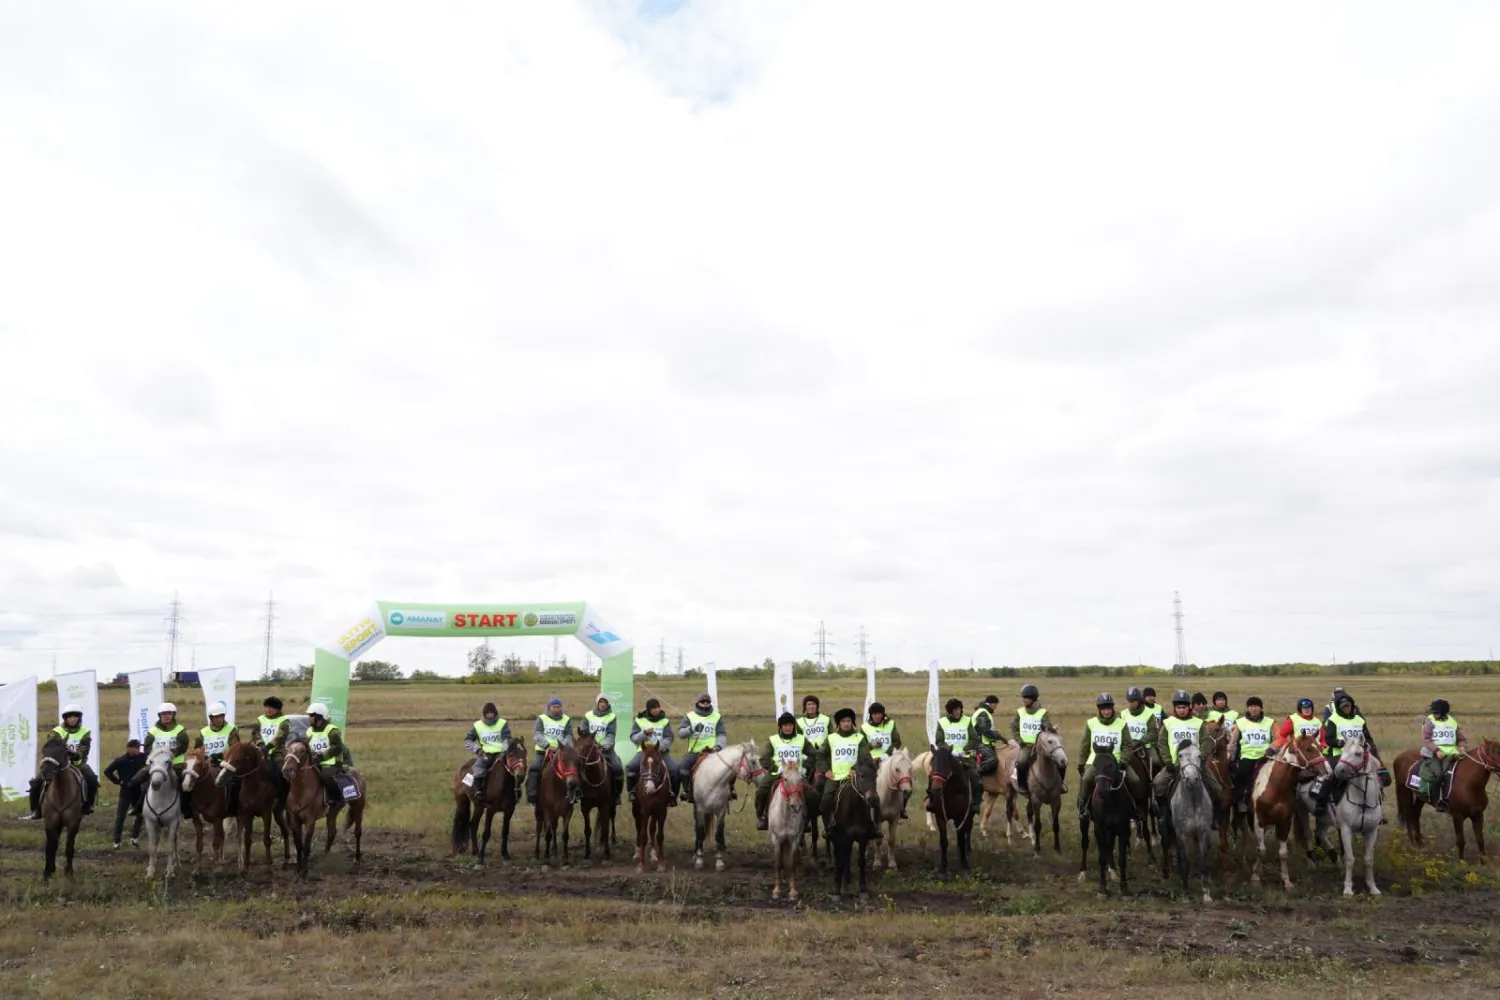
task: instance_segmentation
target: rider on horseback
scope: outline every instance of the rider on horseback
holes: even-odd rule
[[[1162,815],[1169,815],[1172,790],[1176,780],[1179,749],[1184,742],[1194,742],[1205,759],[1212,755],[1211,742],[1204,728],[1204,719],[1192,714],[1194,699],[1186,690],[1176,690],[1172,698],[1172,714],[1162,719],[1157,748],[1158,756],[1167,763],[1155,777],[1153,788]],[[1213,802],[1218,800],[1221,790],[1212,769],[1204,768],[1201,777]]]
[[[649,743],[656,744],[670,776],[671,792],[667,805],[675,807],[681,782],[679,766],[669,753],[674,738],[669,719],[657,698],[649,698],[645,704],[645,711],[634,719],[629,741],[639,747]],[[636,786],[639,775],[641,755],[639,750],[625,766],[628,782],[630,802],[636,800]]]
[[[979,744],[977,752],[978,771],[981,776],[995,773],[998,769],[998,745],[1006,740],[994,726],[993,712],[998,707],[1000,699],[992,694],[985,697],[971,718]]]
[[[289,719],[282,713],[283,703],[279,697],[272,695],[264,699],[263,704],[265,711],[257,720],[252,732],[251,742],[262,750],[268,758],[275,758],[284,748],[286,731],[289,727]]]
[[[1199,692],[1192,695],[1191,706],[1191,712],[1192,716],[1206,722],[1209,721],[1209,705],[1207,697],[1203,693]]]
[[[1263,702],[1258,696],[1247,698],[1245,714],[1237,719],[1233,726],[1229,757],[1234,764],[1231,774],[1235,792],[1236,809],[1247,812],[1250,791],[1253,786],[1256,774],[1266,761],[1272,738],[1274,723],[1263,715]]]
[[[970,784],[970,804],[972,813],[978,814],[982,804],[981,779],[973,758],[979,746],[979,738],[972,720],[964,716],[962,700],[950,698],[945,705],[946,717],[939,719],[933,735],[933,746],[950,745],[955,760],[961,764]],[[932,796],[933,786],[929,786],[928,811],[936,811]],[[1043,709],[1040,714],[1045,717],[1046,713]]]
[[[85,792],[82,810],[84,815],[91,814],[99,786],[99,779],[88,762],[92,743],[92,732],[82,724],[83,714],[82,707],[74,702],[64,706],[61,715],[61,722],[52,732],[66,742],[70,762],[85,778]],[[22,818],[28,820],[41,819],[40,804],[44,784],[41,776],[31,778],[29,785],[31,814]]]
[[[1026,683],[1021,690],[1023,706],[1017,710],[1011,724],[1012,739],[1020,745],[1016,768],[1017,788],[1024,795],[1029,795],[1027,778],[1033,755],[1036,740],[1042,731],[1054,728],[1046,709],[1038,707],[1039,691],[1035,685]]]
[[[615,751],[617,732],[617,720],[609,699],[601,694],[597,700],[596,709],[586,712],[583,723],[604,755],[610,776],[613,794],[613,804],[618,807],[623,784],[623,773],[621,763]]]
[[[1206,721],[1219,722],[1225,732],[1231,730],[1240,714],[1228,707],[1228,695],[1222,691],[1215,691],[1211,697],[1212,707],[1206,717]]]
[[[1423,795],[1438,812],[1447,812],[1446,773],[1468,748],[1467,740],[1458,721],[1450,716],[1449,701],[1440,698],[1433,701],[1430,707],[1431,713],[1423,723],[1420,774]]]
[[[1315,705],[1311,698],[1303,698],[1298,701],[1296,713],[1283,720],[1276,729],[1274,739],[1270,749],[1271,756],[1279,753],[1286,744],[1302,737],[1312,735],[1322,738],[1323,724],[1315,715]]]
[[[804,775],[810,785],[817,782],[816,768],[818,759],[826,749],[828,737],[832,724],[828,716],[821,713],[819,698],[815,695],[806,695],[803,701],[804,716],[797,718],[797,728],[807,741],[807,751]]]
[[[1342,755],[1342,747],[1347,740],[1359,736],[1370,754],[1378,760],[1379,754],[1372,736],[1364,719],[1358,712],[1352,698],[1345,693],[1337,698],[1333,713],[1324,724],[1323,734],[1324,752],[1330,763],[1334,765],[1332,776],[1321,785],[1316,805],[1319,812],[1326,808],[1337,792],[1341,790],[1349,776],[1340,774],[1338,763]],[[1383,764],[1379,774],[1382,784],[1389,784],[1389,777]]]
[[[718,752],[727,745],[727,737],[724,722],[720,713],[715,710],[709,692],[703,692],[697,700],[693,711],[685,714],[677,734],[679,738],[689,740],[688,749],[682,760],[680,769],[683,776],[682,797],[684,801],[692,802],[692,776],[694,768],[701,754],[708,752]]]
[[[766,771],[757,780],[755,803],[758,830],[768,830],[768,811],[771,792],[784,767],[789,764],[802,771],[806,765],[806,738],[798,730],[796,718],[789,712],[783,712],[777,721],[777,731],[769,737],[760,758],[761,767]]]
[[[239,742],[239,732],[237,727],[226,722],[227,707],[223,700],[210,705],[207,712],[209,725],[201,729],[194,742],[194,749],[203,749],[210,762],[216,766],[220,765],[230,746]]]
[[[1094,783],[1097,748],[1109,746],[1116,761],[1122,761],[1127,753],[1134,754],[1138,749],[1134,735],[1124,719],[1116,715],[1113,696],[1105,691],[1096,698],[1096,716],[1087,720],[1080,745],[1078,770],[1081,780],[1077,800],[1080,817],[1087,814]]]
[[[1143,692],[1143,703],[1146,710],[1150,712],[1159,720],[1165,715],[1164,707],[1157,703],[1157,693],[1154,687],[1147,686]]]
[[[472,782],[469,788],[470,797],[476,802],[482,801],[486,776],[495,759],[505,752],[510,743],[512,736],[508,721],[500,717],[496,706],[490,701],[482,707],[481,718],[475,722],[465,736],[464,747],[476,756],[471,770]]]
[[[822,778],[818,791],[821,803],[825,830],[835,830],[835,808],[841,788],[851,777],[856,766],[861,765],[875,767],[869,742],[865,734],[855,728],[857,716],[853,709],[845,707],[838,710],[833,718],[837,729],[828,738],[828,769]],[[882,835],[878,818],[872,811],[873,840],[880,840]]]
[[[867,720],[861,727],[870,745],[871,755],[877,764],[893,750],[903,749],[903,742],[893,719],[887,718],[884,705],[879,702],[872,702],[868,708]],[[906,804],[909,800],[911,793],[909,788],[903,791],[901,818],[907,819]]]
[[[172,766],[179,788],[189,744],[189,738],[183,725],[176,720],[177,711],[174,703],[162,702],[157,709],[158,721],[148,729],[143,754],[149,762],[154,748],[159,743],[170,747],[172,754]],[[148,763],[131,782],[135,786],[144,786],[149,778],[150,767]],[[192,818],[190,797],[184,795],[180,800],[183,819]]]
[[[548,701],[545,712],[537,717],[533,727],[533,758],[529,766],[526,785],[527,800],[535,805],[539,800],[539,788],[541,769],[549,752],[561,745],[573,746],[573,735],[569,725],[570,719],[563,711],[563,702],[555,696]]]
[[[317,764],[319,776],[330,804],[343,802],[343,794],[337,779],[343,771],[346,751],[339,729],[329,721],[327,705],[315,701],[306,709],[309,721],[305,736],[309,752]]]

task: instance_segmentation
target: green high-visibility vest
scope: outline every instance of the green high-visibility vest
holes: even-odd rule
[[[287,717],[283,715],[273,716],[260,715],[257,720],[260,738],[262,743],[269,747],[275,739],[281,726],[287,723]]]
[[[1165,707],[1158,703],[1147,706],[1147,710],[1157,717],[1155,718],[1162,719],[1165,715]]]
[[[643,744],[660,744],[662,740],[662,734],[670,727],[670,718],[664,713],[660,719],[653,719],[644,714],[636,717],[635,724],[641,730],[643,737]]]
[[[1229,709],[1224,711],[1214,710],[1210,710],[1207,716],[1207,721],[1214,722],[1219,722],[1224,729],[1227,730],[1232,727],[1239,717],[1239,713],[1235,710]]]
[[[993,716],[987,707],[981,706],[972,713],[970,721],[974,723],[976,732],[980,731],[977,723],[981,713],[990,720],[990,727],[980,737],[982,743],[987,746],[993,745],[998,735],[995,731]]]
[[[1085,762],[1086,766],[1094,763],[1096,755],[1095,744],[1109,744],[1112,748],[1113,755],[1117,761],[1122,758],[1122,741],[1126,726],[1125,721],[1117,717],[1106,723],[1096,716],[1088,719],[1087,726],[1089,733],[1090,751]]]
[[[1163,718],[1162,725],[1168,735],[1170,759],[1173,766],[1177,763],[1179,752],[1179,744],[1184,740],[1190,740],[1197,745],[1200,730],[1203,724],[1203,720],[1192,715],[1185,719],[1179,719],[1174,715]]]
[[[1030,711],[1020,707],[1017,711],[1019,722],[1020,742],[1027,745],[1034,744],[1042,729],[1043,719],[1046,714],[1046,709],[1040,708]]]
[[[474,728],[483,752],[489,754],[502,752],[505,748],[502,733],[508,724],[504,718],[497,718],[494,724],[487,723],[482,719],[475,722]]]
[[[714,711],[705,716],[690,713],[688,717],[692,727],[692,735],[687,752],[698,752],[717,745],[717,725],[721,717],[719,711]]]
[[[602,737],[609,725],[616,720],[616,715],[612,712],[603,716],[597,715],[592,709],[585,713],[585,722],[589,731],[596,739]]]
[[[153,724],[148,731],[148,735],[153,737],[153,746],[158,743],[163,743],[170,747],[174,746],[176,738],[184,732],[184,726],[180,723],[175,723],[172,730],[161,730],[158,724]],[[175,755],[171,762],[175,765],[185,764],[185,753]]]
[[[860,744],[866,739],[861,732],[845,735],[836,731],[828,736],[831,760],[830,776],[837,781],[846,779],[852,771],[858,759]]]
[[[878,760],[886,756],[890,748],[894,726],[893,720],[888,719],[878,726],[867,721],[862,725],[861,729],[870,745],[871,757]]]
[[[1133,712],[1127,708],[1120,716],[1123,720],[1133,740],[1139,742],[1145,740],[1150,720],[1156,715],[1147,708],[1143,707],[1139,712]]]
[[[1341,744],[1353,737],[1363,738],[1365,720],[1359,715],[1346,719],[1336,714],[1329,718],[1334,726]],[[1329,757],[1338,758],[1342,756],[1342,746],[1327,748]]]
[[[1432,725],[1432,742],[1445,757],[1458,751],[1458,737],[1459,723],[1450,715],[1446,720],[1439,720],[1433,716],[1429,715],[1427,721]]]
[[[1260,760],[1264,758],[1272,741],[1274,724],[1271,720],[1263,716],[1258,722],[1245,717],[1238,719],[1237,724],[1240,735],[1240,758],[1247,760]]]
[[[330,766],[338,763],[338,757],[331,755],[332,746],[330,734],[337,729],[331,723],[327,723],[321,730],[310,727],[306,730],[306,739],[309,750],[315,757],[322,757],[318,761],[319,766]]]
[[[568,731],[570,717],[565,714],[560,719],[555,719],[544,713],[537,717],[543,728],[543,738],[546,745],[537,745],[536,750],[544,750],[557,747]]]
[[[53,730],[55,734],[66,741],[68,752],[72,755],[76,756],[83,740],[90,735],[90,729],[81,725],[77,731],[70,731],[61,725],[57,725]]]
[[[810,719],[805,716],[797,718],[797,725],[802,734],[813,747],[821,747],[826,741],[830,730],[831,720],[827,715],[820,714]]]
[[[1291,723],[1293,740],[1309,735],[1316,736],[1321,733],[1323,727],[1321,721],[1316,716],[1310,717],[1304,717],[1299,714],[1294,714],[1288,717]]]
[[[964,717],[957,720],[952,720],[945,716],[939,720],[939,726],[944,736],[945,743],[952,748],[953,756],[965,759],[968,755],[966,748],[972,729],[972,722],[970,718]]]
[[[779,731],[771,735],[769,742],[772,748],[772,754],[778,773],[787,766],[793,766],[800,770],[805,766],[805,754],[806,738],[800,733],[788,738],[782,737]]]
[[[227,751],[229,744],[229,737],[235,730],[235,726],[226,722],[222,728],[218,730],[205,726],[200,731],[200,736],[203,742],[203,750],[212,758],[216,757],[221,758]]]

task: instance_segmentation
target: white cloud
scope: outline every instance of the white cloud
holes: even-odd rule
[[[1364,5],[1266,6],[1235,15],[1193,4],[1061,10],[1003,5],[657,4],[592,0],[508,10],[478,4],[413,20],[394,5],[346,17],[294,7],[74,15],[27,6],[1,13],[0,295],[0,681],[76,658],[126,668],[161,661],[164,602],[182,592],[190,638],[212,662],[258,663],[264,595],[276,591],[287,663],[370,599],[590,599],[646,647],[661,637],[719,665],[804,655],[822,618],[847,656],[862,623],[883,663],[1168,662],[1170,592],[1185,592],[1193,657],[1210,661],[1486,655],[1495,605],[1484,584],[1495,552],[1500,213],[1489,179],[1500,171],[1500,15],[1481,3],[1448,7],[1443,18]],[[401,646],[404,665],[458,668],[464,650],[433,643]]]

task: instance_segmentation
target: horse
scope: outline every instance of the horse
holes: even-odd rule
[[[1211,902],[1208,869],[1209,857],[1212,847],[1212,827],[1215,807],[1208,792],[1203,776],[1204,764],[1196,744],[1189,740],[1183,742],[1178,752],[1178,778],[1171,796],[1169,808],[1170,824],[1163,845],[1163,876],[1169,852],[1168,844],[1176,847],[1177,865],[1185,893],[1188,889],[1189,859],[1184,844],[1191,846],[1196,858],[1202,889],[1203,903]]]
[[[238,846],[238,871],[241,876],[247,875],[252,851],[254,821],[259,817],[263,826],[263,842],[267,873],[273,870],[271,839],[273,820],[282,833],[284,864],[290,864],[290,838],[280,800],[279,788],[268,757],[259,746],[242,740],[229,746],[220,767],[217,780],[221,787],[238,778],[239,784],[235,815]]]
[[[1482,740],[1477,751],[1463,751],[1445,775],[1449,788],[1446,806],[1452,820],[1460,863],[1465,859],[1464,821],[1468,819],[1482,861],[1486,859],[1484,836],[1484,818],[1487,807],[1486,787],[1491,774],[1500,774],[1500,741]],[[1413,749],[1401,753],[1395,758],[1394,770],[1398,778],[1396,785],[1398,819],[1415,845],[1424,846],[1420,820],[1422,807],[1428,801],[1409,785],[1421,762],[1420,750]]]
[[[1369,749],[1361,736],[1356,734],[1346,739],[1334,771],[1346,781],[1342,796],[1333,808],[1333,817],[1340,834],[1344,869],[1343,896],[1353,896],[1354,840],[1356,834],[1363,835],[1365,843],[1365,880],[1368,891],[1373,897],[1382,894],[1376,885],[1374,867],[1375,853],[1382,816],[1383,792],[1379,774],[1381,763]]]
[[[788,900],[795,902],[801,897],[796,882],[796,870],[800,862],[802,835],[807,818],[806,792],[809,786],[798,766],[786,765],[773,786],[767,810],[768,827],[774,855],[774,882],[770,898],[776,900],[782,898],[782,878],[785,873],[789,879]]]
[[[838,786],[833,807],[833,825],[826,833],[834,848],[834,889],[830,898],[837,903],[852,877],[853,846],[857,842],[859,846],[859,898],[866,901],[870,897],[867,875],[869,843],[879,831],[879,819],[875,812],[879,807],[875,767],[866,763],[856,763],[850,773],[848,779]],[[831,781],[824,791],[828,795],[833,786]]]
[[[1059,816],[1064,778],[1068,764],[1067,756],[1060,737],[1056,732],[1045,730],[1039,733],[1033,748],[1033,758],[1028,774],[1028,791],[1027,818],[1032,830],[1034,857],[1041,858],[1042,816],[1042,805],[1050,806],[1055,852],[1061,853]]]
[[[549,751],[541,769],[538,785],[538,800],[535,807],[535,859],[542,860],[542,841],[545,834],[546,842],[546,862],[551,864],[558,837],[558,826],[561,821],[561,854],[564,865],[569,861],[569,829],[572,813],[580,793],[577,756],[573,747],[562,742]]]
[[[703,753],[695,764],[691,787],[694,809],[694,830],[695,834],[694,867],[700,869],[704,866],[704,845],[712,834],[716,849],[715,871],[725,870],[724,854],[725,850],[724,820],[728,810],[728,804],[736,776],[748,784],[766,771],[759,765],[755,743],[748,741],[721,751]]]
[[[148,841],[149,860],[146,874],[148,878],[154,877],[159,843],[164,837],[171,843],[166,856],[166,878],[174,875],[178,853],[182,805],[181,791],[172,763],[173,753],[168,741],[154,745],[147,763],[148,779],[142,809]]]
[[[1126,771],[1126,788],[1131,796],[1134,805],[1136,828],[1145,846],[1148,858],[1154,866],[1156,857],[1152,839],[1154,833],[1160,837],[1160,828],[1157,818],[1157,804],[1152,790],[1154,775],[1148,748],[1143,744],[1138,744],[1127,753],[1123,763]]]
[[[906,796],[911,791],[913,769],[912,760],[908,751],[902,748],[890,752],[880,760],[875,779],[880,821],[886,824],[886,836],[876,846],[876,863],[887,870],[897,870],[894,852],[896,833]]]
[[[965,872],[969,870],[974,811],[971,800],[972,793],[967,775],[950,745],[942,744],[932,750],[929,794],[932,800],[932,807],[936,812],[940,851],[940,875],[946,875],[948,871],[948,823],[952,823],[955,830],[960,866]]]
[[[289,742],[284,753],[282,773],[288,785],[287,812],[297,853],[297,869],[299,877],[304,879],[308,876],[314,834],[317,821],[326,817],[327,828],[324,853],[330,853],[337,831],[337,815],[346,803],[342,797],[330,804],[327,799],[319,767],[313,759],[305,740],[296,739]],[[349,809],[346,827],[352,841],[353,860],[361,861],[362,821],[365,804],[365,786],[362,776],[351,768],[346,768],[344,772],[354,780],[357,796],[347,802]]]
[[[1113,854],[1117,853],[1117,866],[1122,895],[1128,894],[1127,860],[1132,822],[1136,811],[1136,802],[1128,787],[1128,772],[1123,763],[1115,758],[1112,744],[1094,746],[1095,774],[1093,787],[1090,791],[1087,810],[1080,815],[1080,837],[1082,852],[1079,874],[1079,881],[1086,879],[1090,825],[1092,824],[1097,844],[1100,895],[1108,896],[1107,879]]]
[[[592,840],[591,814],[597,811],[600,846],[605,859],[611,858],[611,834],[616,809],[613,784],[606,755],[592,734],[581,730],[575,737],[574,750],[577,757],[580,786],[578,805],[584,827],[584,858],[591,858]]]
[[[1251,875],[1251,885],[1259,885],[1261,864],[1265,853],[1265,835],[1268,828],[1274,829],[1278,840],[1281,872],[1284,889],[1290,890],[1292,886],[1287,863],[1289,838],[1294,832],[1300,847],[1306,847],[1306,834],[1298,816],[1297,786],[1304,773],[1327,774],[1328,766],[1316,735],[1306,735],[1289,742],[1259,770],[1252,787],[1250,799],[1250,814],[1257,845],[1257,851]]]
[[[1013,778],[1020,751],[1020,746],[1013,741],[995,745],[998,767],[993,774],[981,775],[982,805],[978,828],[981,838],[987,837],[987,824],[997,803],[1003,798],[1005,805],[1006,837],[1009,844],[1017,828],[1024,839],[1031,839],[1030,828],[1020,823],[1016,807],[1016,801],[1019,791]]]
[[[1232,770],[1229,758],[1230,734],[1219,721],[1204,722],[1203,728],[1211,748],[1209,757],[1203,762],[1205,768],[1219,782],[1220,794],[1218,800],[1213,802],[1214,818],[1218,827],[1219,848],[1222,868],[1222,875],[1226,888],[1229,881],[1231,864],[1230,843],[1231,826],[1236,826],[1235,796],[1231,779]],[[1240,838],[1240,830],[1236,828],[1236,840]]]
[[[215,870],[223,864],[224,822],[228,815],[228,790],[218,788],[219,771],[202,749],[189,751],[186,756],[182,779],[182,788],[189,801],[196,835],[195,859],[193,876],[201,874],[204,850],[204,827],[209,825],[213,830],[212,849]]]
[[[823,850],[819,848],[819,832],[822,821],[822,791],[815,772],[804,772],[804,778],[806,785],[804,795],[807,808],[807,820],[803,835],[810,837],[810,848],[807,853],[809,873],[823,866],[826,854],[827,863],[831,865],[833,860],[831,842],[828,838],[826,828],[823,831]],[[807,773],[812,773],[810,780]]]
[[[465,778],[472,773],[474,758],[469,759],[456,769],[453,779],[453,793],[455,805],[450,854],[466,851],[474,854],[478,865],[483,866],[496,812],[502,816],[501,855],[503,860],[509,860],[508,841],[512,816],[521,797],[527,762],[525,747],[521,740],[512,738],[489,770],[482,796],[478,803],[473,803]],[[483,825],[482,840],[480,836],[481,821]]]
[[[40,812],[44,821],[46,834],[43,879],[48,880],[55,874],[57,854],[64,830],[66,834],[64,874],[72,878],[76,837],[82,821],[84,798],[86,792],[83,773],[72,765],[66,741],[55,734],[48,739],[42,750],[41,774],[45,787],[40,800]]]
[[[650,742],[641,745],[635,797],[632,806],[637,836],[637,844],[634,856],[637,874],[643,872],[649,856],[659,872],[665,870],[664,849],[664,830],[671,793],[671,778],[658,744]]]

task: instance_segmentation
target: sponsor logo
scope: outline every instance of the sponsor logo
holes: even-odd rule
[[[80,684],[73,684],[68,686],[66,693],[66,699],[70,701],[76,701],[85,697],[85,687]]]
[[[535,612],[527,612],[522,619],[522,626],[528,628],[542,627],[549,628],[576,628],[578,621],[578,616],[575,612],[567,611],[544,611],[539,613]]]
[[[392,627],[417,628],[446,628],[446,614],[442,612],[422,611],[410,611],[392,610],[387,617]]]
[[[132,690],[135,695],[146,696],[152,694],[155,686],[151,680],[142,680],[137,682],[133,685]]]
[[[621,637],[612,631],[602,630],[591,622],[586,625],[587,633],[585,638],[597,645],[606,645],[613,642],[621,641]]]
[[[374,642],[378,637],[376,624],[370,618],[365,618],[359,623],[341,635],[338,641],[338,645],[346,657],[351,657],[356,653]]]
[[[455,613],[454,618],[454,628],[460,629],[467,628],[515,628],[517,621],[521,616],[517,613]]]

